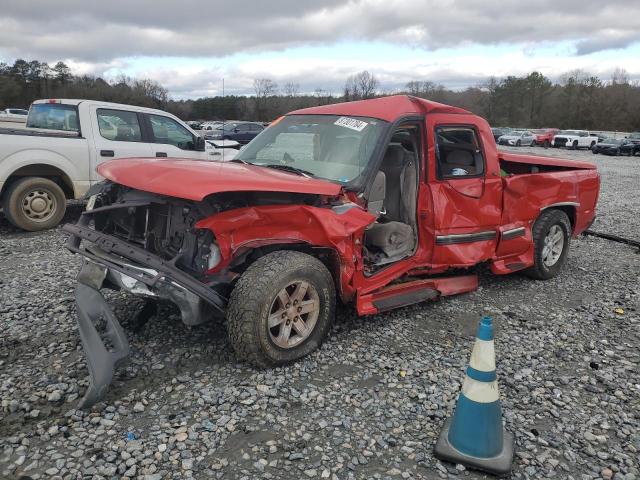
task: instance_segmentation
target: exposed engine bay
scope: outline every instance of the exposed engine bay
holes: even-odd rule
[[[170,262],[178,268],[202,280],[206,280],[206,272],[215,267],[220,260],[220,253],[210,230],[196,228],[196,223],[202,219],[224,211],[252,206],[293,204],[319,206],[320,196],[312,195],[274,192],[236,192],[216,194],[200,202],[179,199],[132,189],[106,181],[97,189],[92,189],[89,205],[85,214],[90,216],[95,230],[121,239]]]

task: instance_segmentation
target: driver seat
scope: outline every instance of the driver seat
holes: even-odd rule
[[[407,256],[414,250],[416,243],[416,236],[414,231],[416,210],[417,180],[417,172],[413,153],[407,150],[400,144],[389,144],[380,169],[386,176],[386,193],[384,203],[386,212],[383,216],[384,223],[376,222],[365,231],[365,244],[378,248],[390,258]]]

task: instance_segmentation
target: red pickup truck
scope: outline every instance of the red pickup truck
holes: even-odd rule
[[[537,280],[557,276],[566,259],[571,237],[580,234],[594,220],[600,180],[595,166],[589,163],[499,152],[487,122],[465,110],[408,96],[391,97],[316,107],[292,112],[273,123],[228,163],[146,158],[116,160],[99,165],[98,172],[108,180],[91,190],[87,207],[77,224],[62,227],[70,236],[67,248],[84,256],[76,292],[79,326],[92,380],[82,404],[90,405],[106,391],[116,362],[128,355],[127,337],[100,292],[101,288],[119,289],[154,300],[170,300],[179,307],[184,324],[196,325],[215,316],[227,316],[229,339],[238,357],[260,366],[283,365],[317,349],[331,328],[337,301],[354,304],[359,314],[366,315],[476,289],[479,281],[472,267],[486,263],[496,275],[523,271]],[[93,324],[100,318],[107,322],[106,332],[100,335]]]
[[[538,145],[543,146],[546,148],[550,147],[552,142],[553,138],[560,130],[556,128],[543,128],[531,131],[534,135],[534,141],[532,145]]]

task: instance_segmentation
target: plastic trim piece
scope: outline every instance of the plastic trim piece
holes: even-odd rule
[[[525,235],[525,227],[519,227],[517,228],[516,228],[504,231],[501,236],[503,241],[504,240],[509,240],[520,237]]]
[[[466,243],[470,243],[474,242],[483,241],[495,239],[496,235],[496,231],[485,231],[476,233],[462,234],[442,235],[436,236],[436,245],[448,245]]]

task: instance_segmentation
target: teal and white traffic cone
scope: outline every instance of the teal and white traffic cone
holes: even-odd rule
[[[505,431],[502,424],[502,414],[496,373],[492,317],[483,317],[480,323],[470,362],[462,389],[458,399],[453,417],[447,420],[435,448],[435,456],[442,460],[460,464],[497,475],[503,475],[510,472],[514,453],[514,442],[513,435]]]

